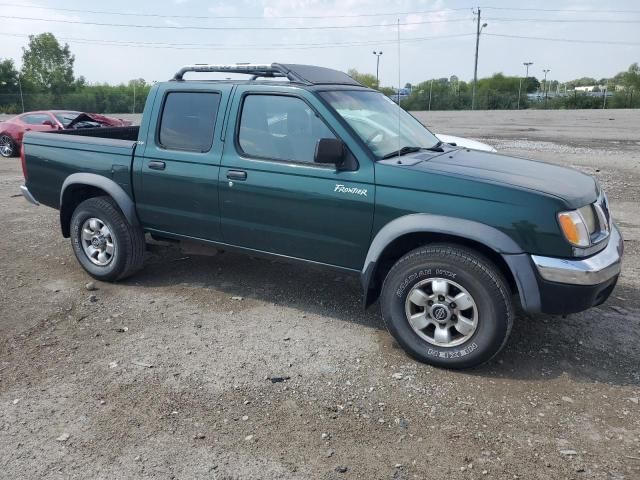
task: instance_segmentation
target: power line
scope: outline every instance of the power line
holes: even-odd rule
[[[470,10],[468,7],[425,10],[394,12],[385,12],[350,14],[334,15],[313,15],[297,16],[293,15],[279,16],[266,16],[262,15],[246,16],[197,15],[181,15],[175,14],[169,15],[153,13],[118,12],[114,11],[62,8],[10,3],[0,3],[0,7],[15,7],[29,9],[96,14],[105,15],[143,17],[176,19],[175,18],[202,20],[211,19],[258,19],[262,20],[279,19],[314,19],[379,17],[403,15],[439,13]],[[640,10],[629,9],[625,10],[615,9],[558,9],[536,8],[504,7],[480,6],[487,10],[549,12],[564,13],[600,14],[604,13],[619,14],[640,14]]]
[[[636,46],[640,46],[640,42],[611,41],[605,40],[593,40],[579,39],[557,38],[541,37],[527,36],[503,34],[488,33],[484,33],[484,35],[496,37],[537,40],[543,41],[564,42],[588,44],[602,44],[613,45]]]
[[[517,18],[495,17],[489,17],[485,19],[492,21],[515,22],[525,22],[548,23],[640,23],[640,19],[624,20],[610,19],[600,19],[602,18],[594,19],[560,19],[538,18]]]
[[[550,12],[556,12],[583,13],[587,14],[592,13],[596,14],[609,13],[640,13],[640,10],[622,10],[600,9],[591,9],[587,10],[575,9],[554,9],[532,8],[506,7],[494,7],[482,6],[483,9],[490,10],[522,11]]]
[[[69,24],[144,29],[195,30],[210,31],[245,30],[259,31],[314,30],[332,30],[364,28],[393,27],[397,25],[389,23],[358,25],[338,25],[270,27],[256,26],[193,26],[159,25],[129,24],[109,23],[75,20],[53,19],[13,16],[7,16],[3,18],[26,21],[38,21]],[[501,22],[525,22],[548,23],[623,23],[627,24],[640,23],[640,19],[636,20],[577,19],[550,19],[528,18],[509,18],[493,17],[486,20]],[[470,21],[470,17],[464,18],[442,19],[398,23],[403,26]]]
[[[229,49],[233,50],[254,49],[281,49],[285,50],[302,49],[328,48],[345,47],[352,47],[385,44],[395,44],[397,39],[368,40],[347,42],[307,43],[265,44],[230,45],[226,44],[178,43],[154,42],[122,41],[69,37],[58,37],[60,40],[85,44],[124,47],[132,47],[162,49],[192,50]],[[453,34],[423,37],[409,37],[402,40],[402,43],[409,43],[450,38],[472,36],[472,32],[462,34]],[[0,32],[1,36],[21,37],[21,38],[30,36],[25,34],[13,34]]]
[[[64,41],[98,45],[166,49],[193,50],[206,50],[219,48],[240,50],[249,48],[264,49],[301,49],[328,48],[385,44],[395,44],[397,39],[386,39],[343,42],[311,43],[289,43],[232,45],[220,43],[185,43],[151,42],[128,40],[111,40],[57,36],[57,38]],[[599,44],[629,46],[640,46],[640,42],[632,42],[608,40],[596,40],[542,37],[502,34],[483,32],[483,35],[495,37],[556,42],[563,42],[587,44]],[[410,43],[450,38],[474,36],[476,33],[464,33],[422,37],[406,37],[401,40],[402,43]],[[29,34],[16,34],[0,32],[0,36],[28,38]]]
[[[146,17],[176,19],[174,18],[207,20],[208,19],[259,19],[263,20],[276,19],[315,19],[377,17],[418,14],[441,13],[470,10],[468,7],[427,10],[385,13],[384,12],[374,13],[330,15],[290,16],[275,16],[271,17],[261,16],[220,16],[216,15],[212,16],[204,15],[167,15],[151,13],[144,13],[122,12],[95,10],[47,7],[31,5],[27,5],[8,3],[0,3],[1,7],[14,7],[69,12],[124,16]]]
[[[352,25],[334,25],[312,26],[272,27],[248,26],[228,26],[224,27],[216,26],[191,26],[157,25],[125,24],[57,19],[51,19],[15,16],[4,16],[3,18],[8,19],[32,21],[40,21],[57,23],[74,24],[115,27],[138,28],[163,29],[180,30],[285,30],[314,30],[337,29],[369,28],[380,27],[394,27],[398,24],[392,24],[388,23],[382,24]],[[465,18],[445,19],[400,23],[401,26],[456,22],[463,21],[470,21],[469,17]]]

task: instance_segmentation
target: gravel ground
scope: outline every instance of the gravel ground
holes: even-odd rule
[[[227,253],[203,258],[167,246],[151,245],[143,272],[124,283],[86,285],[91,280],[76,263],[68,240],[61,238],[56,211],[30,205],[17,195],[22,180],[18,159],[0,160],[0,415],[0,478],[57,478],[357,479],[640,479],[640,239],[638,111],[608,111],[424,112],[416,114],[435,131],[476,138],[493,144],[502,152],[573,166],[598,177],[608,192],[614,214],[626,238],[624,273],[611,299],[602,306],[566,318],[518,314],[508,346],[492,363],[464,373],[440,370],[411,361],[384,330],[377,305],[363,313],[358,279],[323,270]]]

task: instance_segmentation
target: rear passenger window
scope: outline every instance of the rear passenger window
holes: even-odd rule
[[[220,93],[204,92],[171,92],[167,96],[165,101],[161,119],[159,135],[159,143],[163,148],[175,150],[184,150],[204,153],[209,151],[213,145],[214,130],[220,99]]]
[[[245,97],[242,110],[238,139],[240,147],[245,154],[256,157],[269,159],[302,162],[313,162],[316,145],[320,138],[337,138],[327,126],[305,102],[298,98],[279,95],[251,94]]]

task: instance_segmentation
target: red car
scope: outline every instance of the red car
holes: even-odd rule
[[[132,123],[128,121],[101,115],[73,111],[51,110],[49,111],[37,111],[24,113],[4,122],[0,122],[0,155],[4,157],[10,157],[18,154],[24,133],[28,131],[44,131],[68,129],[93,128],[107,126],[111,127],[128,126]]]

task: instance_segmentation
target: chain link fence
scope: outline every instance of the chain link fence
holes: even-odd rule
[[[22,96],[18,93],[0,93],[0,114],[15,114],[22,113],[24,104],[24,111],[47,110],[70,110],[105,114],[114,113],[139,113],[143,110],[148,91],[144,91],[136,95],[124,93],[90,93],[82,92],[59,95],[43,93],[29,93]]]
[[[507,93],[488,90],[477,92],[475,103],[475,110],[506,110],[529,109],[559,109],[636,108],[640,108],[640,94],[631,90],[626,90],[614,92],[585,92],[571,91],[565,94],[550,93],[546,96],[541,93],[518,96],[518,92],[512,93]],[[413,111],[446,110],[471,110],[472,102],[472,94],[465,92],[458,93],[444,92],[433,92],[430,96],[428,91],[420,90],[400,99],[401,104],[405,109]]]
[[[144,107],[148,90],[136,94],[116,92],[82,92],[59,95],[43,93],[29,93],[22,96],[18,93],[0,93],[0,114],[15,114],[22,113],[24,104],[24,111],[45,110],[70,110],[106,114],[121,113],[141,113]],[[517,93],[506,93],[494,91],[481,91],[476,95],[475,110],[552,109],[634,108],[640,108],[640,94],[631,90],[617,92],[610,92],[605,95],[603,92],[570,92],[566,94],[540,95],[523,95],[519,97]],[[430,96],[426,90],[419,90],[400,98],[402,107],[408,110],[424,111],[433,110],[470,110],[472,102],[471,93],[432,92]]]

